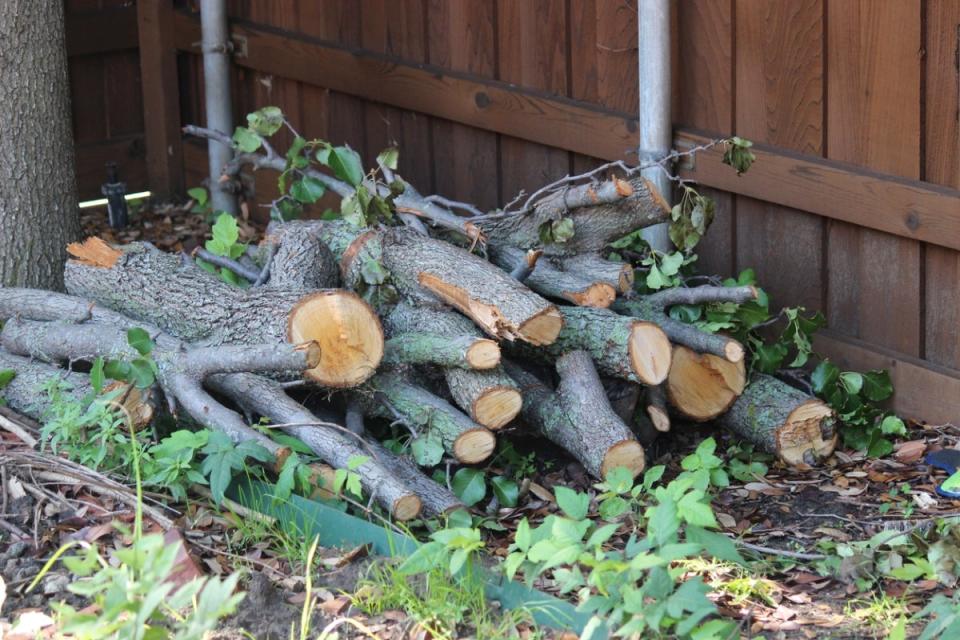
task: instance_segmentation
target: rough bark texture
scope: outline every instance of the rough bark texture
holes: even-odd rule
[[[264,261],[272,255],[270,267],[269,286],[280,289],[305,290],[325,289],[339,286],[339,270],[337,262],[331,251],[323,242],[317,229],[301,222],[295,221],[279,225],[273,224],[267,229],[268,236],[260,252],[265,252]]]
[[[268,287],[245,289],[233,286],[192,265],[183,263],[178,257],[160,251],[145,242],[126,245],[124,252],[90,261],[90,241],[84,245],[71,247],[71,251],[82,259],[71,260],[66,264],[65,277],[69,293],[94,300],[133,319],[148,321],[176,336],[197,345],[284,343],[317,340],[322,350],[320,364],[308,374],[313,379],[328,386],[353,386],[371,376],[382,356],[383,338],[379,321],[372,309],[352,293],[337,289],[309,292]]]
[[[576,458],[592,476],[601,479],[613,468],[623,466],[629,468],[635,476],[643,470],[645,462],[642,446],[635,440],[631,431],[617,415],[611,407],[589,355],[583,351],[575,351],[558,358],[557,368],[561,381],[555,393],[536,377],[513,362],[505,362],[506,371],[522,386],[525,401],[522,416],[545,437],[563,448]]]
[[[829,456],[833,451],[837,442],[836,417],[832,410],[821,401],[802,392],[773,377],[760,374],[754,377],[729,411],[718,420],[719,424],[764,451],[776,455],[789,465],[803,464],[814,465]]]
[[[727,302],[742,303],[756,298],[756,289],[752,287],[740,287],[732,288],[713,286],[702,286],[687,289],[683,288],[671,289],[658,293],[631,299],[621,299],[614,302],[611,308],[618,313],[657,323],[673,343],[685,346],[700,353],[706,353],[722,357],[732,362],[740,362],[744,356],[743,346],[737,341],[726,336],[705,332],[692,325],[670,318],[668,314],[669,307],[678,304],[703,304],[715,302]]]
[[[378,442],[369,441],[365,444],[375,455],[378,462],[386,468],[397,478],[417,494],[422,504],[422,515],[429,517],[447,514],[458,509],[465,508],[463,504],[452,491],[425,476],[413,460],[407,456],[390,452]]]
[[[645,384],[658,384],[666,378],[671,364],[670,346],[667,337],[655,324],[619,315],[608,310],[569,306],[562,308],[564,326],[555,342],[548,346],[537,349],[524,349],[523,353],[535,356],[545,354],[555,359],[570,351],[581,349],[588,351],[602,374]]]
[[[283,431],[301,440],[325,462],[336,468],[347,469],[352,458],[360,455],[369,459],[352,471],[359,475],[363,489],[397,519],[408,520],[417,517],[421,510],[419,491],[405,482],[393,472],[390,454],[381,448],[373,448],[367,442],[331,427],[315,423],[326,422],[287,395],[280,384],[262,377],[248,374],[214,375],[209,382],[213,389],[229,397],[245,410],[268,418],[276,424],[285,424]],[[424,485],[431,481],[424,477]]]
[[[632,292],[635,276],[631,264],[603,259],[599,254],[588,253],[569,257],[562,259],[561,265],[564,270],[586,279],[606,283],[614,288],[618,292],[624,294]]]
[[[59,290],[63,288],[64,247],[80,235],[70,107],[70,94],[64,31],[64,4],[59,0],[4,0],[0,5],[0,100],[4,113],[0,121],[0,140],[4,140],[4,150],[0,157],[0,286],[28,286]]]
[[[492,433],[466,416],[448,402],[407,381],[400,375],[388,372],[379,374],[369,381],[368,386],[372,394],[366,396],[362,390],[355,395],[366,415],[392,420],[401,419],[419,430],[431,430],[439,436],[446,450],[458,460],[465,463],[478,463],[488,458],[494,451],[496,440]]]
[[[79,402],[92,395],[93,391],[88,375],[69,371],[35,360],[10,354],[4,350],[0,350],[0,371],[11,370],[16,374],[12,381],[0,390],[0,395],[10,407],[27,416],[42,421],[50,407],[49,398],[41,389],[55,377],[64,381],[63,394],[67,400]]]
[[[482,370],[493,368],[499,361],[499,346],[491,340],[468,335],[451,336],[430,332],[427,328],[424,332],[402,333],[388,339],[385,345],[384,364],[393,366],[405,364],[413,365],[420,364],[431,364],[447,367]]]
[[[617,295],[615,287],[599,279],[593,280],[560,270],[546,257],[538,260],[530,272],[520,279],[526,286],[547,297],[566,300],[577,305],[602,308],[609,307]],[[527,255],[523,250],[511,247],[490,246],[489,251],[491,260],[502,269],[512,274],[526,271]]]
[[[593,206],[582,206],[568,210],[563,204],[564,192],[560,191],[537,204],[533,212],[527,215],[513,215],[477,221],[478,225],[493,245],[505,245],[528,249],[542,246],[547,255],[566,256],[599,252],[611,242],[635,230],[668,220],[669,208],[661,196],[649,182],[641,178],[630,181],[633,194],[615,202]],[[544,244],[540,237],[540,228],[542,224],[559,219],[561,214],[574,222],[574,236],[566,242]]]

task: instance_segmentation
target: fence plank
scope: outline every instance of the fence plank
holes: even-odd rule
[[[821,155],[823,136],[823,37],[822,22],[823,8],[821,0],[798,0],[786,3],[775,0],[737,0],[736,111],[737,132],[750,139],[812,155]],[[768,291],[776,305],[801,305],[811,308],[823,308],[823,218],[804,212],[751,198],[737,197],[737,263],[742,267],[754,267],[764,288]]]
[[[919,178],[920,68],[920,0],[859,0],[843,3],[829,2],[828,33],[828,157],[859,164],[892,174]],[[844,333],[912,355],[920,354],[920,243],[833,222],[829,230],[829,276],[828,323]]]
[[[101,11],[78,11],[68,7],[66,15],[66,43],[68,56],[75,56],[110,52],[128,49],[136,49],[139,43],[136,10],[132,5]]]
[[[942,0],[927,4],[925,84],[925,173],[922,177],[926,180],[960,189],[960,124],[957,117],[960,109],[960,0]],[[960,324],[960,253],[928,244],[925,249],[925,357],[933,362],[960,369],[960,342],[957,338],[957,328]]]

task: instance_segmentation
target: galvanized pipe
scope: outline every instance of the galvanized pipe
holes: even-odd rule
[[[640,162],[658,161],[670,153],[672,145],[671,91],[670,0],[638,0],[639,102],[639,144],[638,153]],[[668,252],[671,248],[667,223],[645,229],[643,236],[655,249]],[[643,170],[642,175],[653,183],[667,201],[672,203],[672,183],[665,172],[656,167]]]
[[[232,45],[230,38],[225,0],[200,0],[205,99],[207,127],[231,135],[234,127],[230,86],[230,68]],[[233,150],[229,145],[210,139],[208,143],[210,182],[210,200],[214,211],[225,211],[235,216],[238,211],[236,196],[225,190],[219,179],[223,168],[233,158]]]

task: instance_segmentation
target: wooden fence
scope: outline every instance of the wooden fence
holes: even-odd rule
[[[682,170],[716,196],[719,215],[700,253],[703,268],[727,275],[753,266],[776,304],[802,305],[824,311],[831,327],[816,346],[846,366],[891,368],[897,386],[896,407],[907,415],[932,421],[960,420],[960,131],[960,0],[679,0],[675,9],[675,122],[678,147],[732,132],[757,141],[758,163],[742,178],[720,163],[719,152],[702,154]],[[352,144],[368,159],[393,141],[401,147],[401,172],[421,188],[491,208],[555,177],[592,167],[602,159],[627,158],[636,141],[636,1],[621,0],[234,0],[230,4],[236,48],[235,109],[238,116],[265,104],[279,105],[306,135]],[[147,167],[158,190],[172,192],[202,179],[206,167],[202,146],[186,142],[181,153],[175,127],[181,122],[202,122],[202,89],[198,59],[199,21],[190,8],[157,0],[140,0],[140,43],[152,52],[154,73],[144,74],[144,96],[151,90],[167,107],[147,99]],[[271,176],[259,176],[257,187],[267,201],[275,184]]]

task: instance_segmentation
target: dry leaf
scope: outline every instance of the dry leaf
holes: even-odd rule
[[[900,462],[907,464],[916,462],[921,459],[927,447],[926,442],[922,440],[915,440],[902,443],[898,446],[894,455],[895,459]]]

